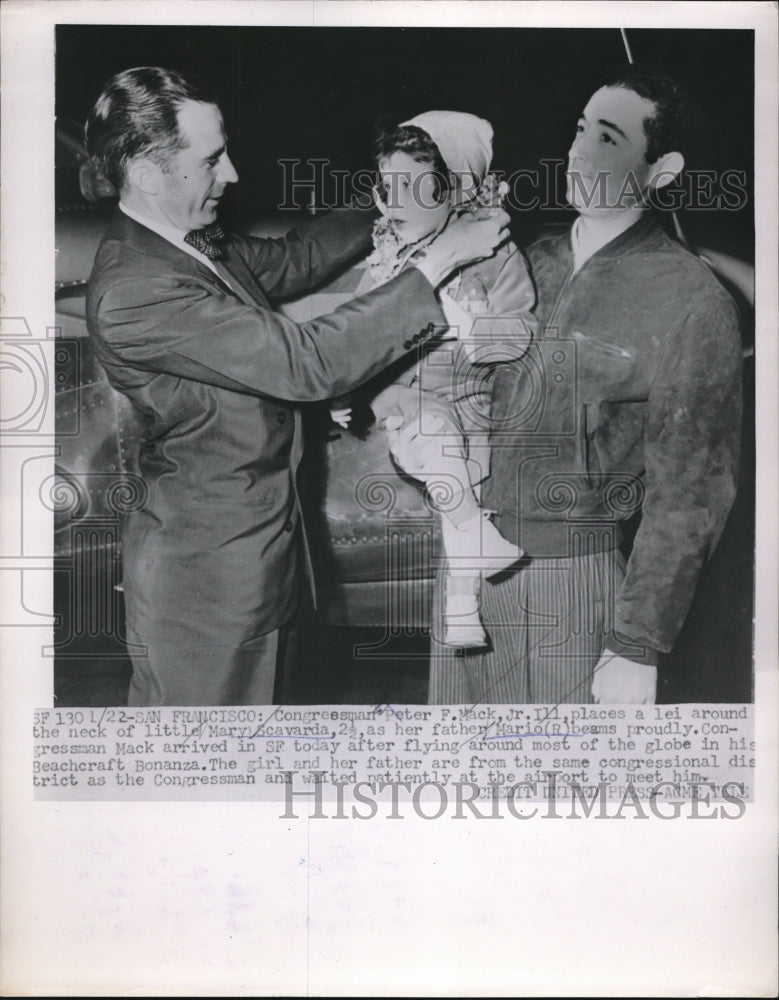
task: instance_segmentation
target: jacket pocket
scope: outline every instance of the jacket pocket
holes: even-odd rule
[[[571,336],[576,342],[583,347],[603,356],[625,362],[631,361],[633,357],[632,352],[620,345],[597,338],[578,330],[573,330]]]
[[[200,494],[195,503],[200,506],[206,506],[248,509],[258,511],[266,510],[278,505],[281,498],[281,491],[275,487],[264,488],[258,484],[254,487],[241,483],[208,483],[201,486]]]
[[[580,458],[585,482],[589,490],[598,485],[603,469],[598,452],[596,441],[596,434],[598,426],[598,405],[594,403],[584,403],[581,408],[580,415]]]

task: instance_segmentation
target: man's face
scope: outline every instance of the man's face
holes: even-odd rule
[[[178,121],[181,135],[186,145],[171,156],[162,173],[161,185],[156,198],[157,208],[172,225],[184,231],[201,228],[215,221],[220,200],[228,184],[236,182],[239,178],[226,152],[226,140],[222,116],[216,105],[186,100],[179,110]]]
[[[646,190],[651,171],[646,159],[647,142],[643,122],[655,112],[655,104],[622,87],[603,87],[594,94],[582,112],[568,156],[567,201],[583,216],[618,214],[641,203],[641,196]]]

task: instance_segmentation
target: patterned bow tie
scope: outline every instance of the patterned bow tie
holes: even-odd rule
[[[218,223],[214,223],[204,228],[191,231],[184,236],[184,241],[198,251],[213,260],[222,256],[222,250],[217,244],[225,239],[225,234],[221,227]]]

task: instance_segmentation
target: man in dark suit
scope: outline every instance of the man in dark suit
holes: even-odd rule
[[[89,332],[112,385],[130,398],[144,423],[139,465],[149,493],[142,508],[128,516],[122,537],[128,638],[133,658],[130,705],[264,704],[273,701],[274,680],[290,656],[292,627],[306,555],[295,477],[303,446],[296,404],[345,393],[446,327],[434,290],[455,267],[488,254],[506,237],[504,213],[456,221],[431,245],[423,261],[371,293],[317,320],[297,325],[272,309],[268,299],[303,292],[369,246],[374,213],[367,211],[334,212],[281,239],[227,237],[214,225],[221,194],[238,178],[227,153],[222,116],[211,95],[171,70],[145,67],[125,71],[112,79],[89,115],[86,138],[91,157],[120,193],[119,212],[99,248],[90,282],[87,307]]]

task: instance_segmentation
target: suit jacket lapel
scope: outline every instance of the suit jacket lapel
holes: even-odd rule
[[[224,276],[238,296],[245,303],[255,308],[268,309],[270,305],[262,289],[242,258],[230,244],[228,239],[223,257],[216,259],[214,263],[216,268],[220,273],[224,272]]]
[[[117,209],[112,224],[112,233],[123,242],[129,242],[145,254],[162,258],[174,262],[178,270],[202,277],[207,274],[212,281],[215,277],[214,272],[195,257],[175,246],[155,232],[138,223]],[[227,283],[231,291],[246,304],[254,308],[269,309],[269,303],[258,283],[238,253],[227,238],[224,257],[213,262],[220,280]]]

